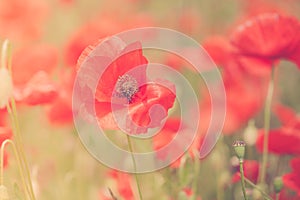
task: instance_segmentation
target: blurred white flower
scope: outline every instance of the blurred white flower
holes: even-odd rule
[[[10,97],[12,96],[13,90],[13,86],[12,79],[9,72],[6,68],[2,67],[0,67],[0,109],[5,107],[8,102]]]
[[[244,139],[247,144],[248,145],[253,146],[251,145],[255,145],[257,137],[257,129],[253,120],[252,120],[250,121],[249,121],[247,126],[244,132]]]

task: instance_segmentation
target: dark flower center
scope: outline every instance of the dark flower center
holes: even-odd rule
[[[127,74],[124,75],[119,77],[117,81],[116,86],[115,94],[117,97],[126,98],[127,98],[128,101],[131,101],[132,96],[138,91],[138,85],[137,80],[133,77]]]

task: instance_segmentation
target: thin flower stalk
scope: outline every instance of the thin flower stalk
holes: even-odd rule
[[[265,183],[266,171],[268,159],[268,143],[269,143],[268,139],[270,128],[271,114],[271,110],[272,98],[274,90],[274,72],[275,68],[273,67],[272,69],[271,76],[269,84],[268,89],[265,106],[264,115],[264,135],[263,148],[262,163],[260,172],[259,177],[259,182],[260,184],[264,184]]]
[[[134,172],[138,171],[137,170],[135,158],[133,152],[133,146],[129,135],[127,133],[126,137],[127,137],[128,144],[132,159],[133,162]],[[141,191],[140,184],[137,173],[134,173],[135,178],[137,186],[139,196],[140,200],[142,200],[143,199]]]

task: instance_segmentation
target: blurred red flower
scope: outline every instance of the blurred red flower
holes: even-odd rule
[[[7,114],[6,109],[0,109],[0,126],[2,126],[6,124],[5,121],[6,123],[6,118]]]
[[[51,79],[49,75],[54,70],[57,65],[58,61],[58,54],[57,49],[49,45],[45,44],[39,44],[31,46],[26,46],[22,48],[17,50],[13,55],[12,60],[12,74],[14,85],[14,96],[17,102],[23,103],[29,105],[33,105],[50,103],[56,98],[57,94],[57,87]]]
[[[203,42],[203,46],[216,64],[221,68],[226,94],[226,116],[223,133],[227,134],[231,134],[239,129],[262,108],[264,102],[266,86],[267,86],[267,78],[270,73],[270,68],[269,70],[270,63],[260,62],[262,61],[248,56],[238,55],[235,53],[234,48],[227,39],[221,36],[213,36],[208,38]],[[205,93],[201,103],[201,113],[205,113],[206,115],[210,115],[210,98],[209,94]],[[252,68],[251,65],[260,66],[259,68]],[[211,118],[208,116],[204,118]],[[243,96],[243,98],[239,97]]]
[[[283,105],[279,104],[275,106],[274,107],[273,109],[276,115],[282,124],[283,125],[287,125],[291,123],[297,119],[297,116],[293,109]]]
[[[131,177],[130,175],[126,173],[120,172],[114,170],[110,172],[109,173],[110,177],[111,177],[116,181],[117,187],[118,192],[121,197],[127,200],[132,200],[136,199],[134,197],[133,191],[131,185]]]
[[[296,63],[300,68],[300,57],[298,56],[300,51],[300,25],[299,20],[294,17],[289,16],[281,15],[277,13],[265,13],[252,18],[239,26],[233,33],[231,42],[238,50],[242,55],[253,56],[262,59],[270,60],[274,62],[278,59],[287,59],[292,61]]]
[[[160,125],[162,120],[167,116],[168,109],[172,107],[176,97],[174,85],[164,80],[158,80],[155,82],[147,82],[146,73],[146,68],[148,62],[142,53],[142,45],[138,42],[127,45],[122,41],[115,37],[105,39],[94,45],[90,46],[83,52],[78,61],[78,67],[84,69],[79,73],[84,73],[84,82],[88,82],[99,80],[95,96],[96,100],[96,111],[99,118],[99,122],[102,127],[108,129],[118,129],[116,119],[129,133],[145,133],[149,127],[156,127]],[[113,116],[113,109],[120,111],[119,116]],[[165,109],[163,110],[154,108],[157,103]],[[97,71],[103,71],[101,78],[97,77]],[[140,127],[134,127],[133,123],[137,124]],[[87,92],[87,88],[83,88],[83,92]],[[105,54],[100,56],[98,54],[99,52]],[[92,109],[87,106],[87,110]],[[126,117],[129,113],[130,118]],[[102,42],[102,45],[96,46]]]
[[[294,154],[299,155],[300,153],[300,145],[299,147],[300,139],[300,127],[289,125],[290,126],[285,126],[278,129],[271,130],[269,133],[269,141],[268,146],[269,152],[277,154]],[[261,153],[263,148],[264,130],[260,130],[257,137],[256,146],[257,148]]]
[[[10,40],[17,41],[22,41],[30,39],[36,39],[40,37],[42,30],[42,26],[46,17],[48,9],[47,1],[41,0],[10,0],[8,1],[0,1],[0,33],[1,37],[9,38]]]
[[[156,152],[157,151],[170,143],[172,140],[177,134],[181,125],[181,120],[178,118],[172,118],[168,119],[164,125],[164,126],[153,138],[153,148]],[[181,159],[180,157],[179,159],[178,159],[169,166],[172,168],[176,168],[180,167]],[[166,151],[166,154],[159,154],[157,155],[159,159],[165,159],[169,156],[172,155],[171,152],[167,153]],[[180,150],[179,146],[178,148],[173,149],[172,151]]]
[[[185,196],[183,197],[178,195],[178,198],[181,199],[181,198],[185,199],[189,199],[193,197],[193,190],[191,188],[185,187],[187,188],[183,188],[179,194],[184,194]],[[201,200],[201,197],[196,197],[196,200]],[[170,200],[174,200],[174,198],[170,198]]]
[[[286,187],[296,192],[297,192],[298,198],[300,198],[300,171],[299,173],[300,165],[300,159],[299,157],[297,158],[293,158],[290,163],[292,170],[292,172],[284,175],[283,178],[283,182],[285,186]]]
[[[12,59],[12,73],[13,81],[15,85],[21,85],[27,83],[32,77],[36,73],[40,71],[44,71],[50,74],[54,70],[58,63],[58,52],[56,48],[50,45],[46,44],[38,44],[34,45],[26,46],[16,50],[13,54]]]
[[[243,165],[244,173],[245,177],[252,181],[252,182],[256,183],[258,178],[259,168],[259,163],[255,160],[245,160]],[[239,181],[240,179],[239,165],[235,166],[235,167],[238,172],[235,173],[232,177],[232,182],[235,183]]]
[[[56,97],[52,102],[47,109],[47,117],[49,121],[50,121],[52,125],[68,125],[73,122],[72,101],[72,94],[75,75],[75,70],[70,71],[72,72],[66,71],[61,71],[59,74],[59,82],[56,84],[64,87],[58,87],[57,93],[58,93]]]
[[[142,27],[149,26],[153,25],[152,21],[149,17],[145,15],[135,14],[134,16],[128,15],[124,18],[118,20],[115,15],[113,16],[109,15],[105,15],[102,14],[89,21],[81,27],[71,36],[69,41],[66,43],[64,52],[64,59],[65,63],[69,66],[75,66],[80,55],[87,46],[96,42],[100,38],[104,38],[122,31],[132,28]]]
[[[15,87],[14,92],[14,97],[17,102],[26,103],[24,104],[31,105],[38,105],[48,103],[50,103],[56,98],[57,94],[57,89],[54,84],[50,79],[47,73],[43,71],[40,71],[33,75],[33,76],[26,84],[18,87]]]

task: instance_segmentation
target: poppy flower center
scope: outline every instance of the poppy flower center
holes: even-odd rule
[[[138,85],[137,80],[133,77],[127,74],[124,75],[119,77],[116,84],[116,88],[115,92],[116,96],[123,98],[127,98],[128,101],[130,101],[132,97],[138,90]]]

